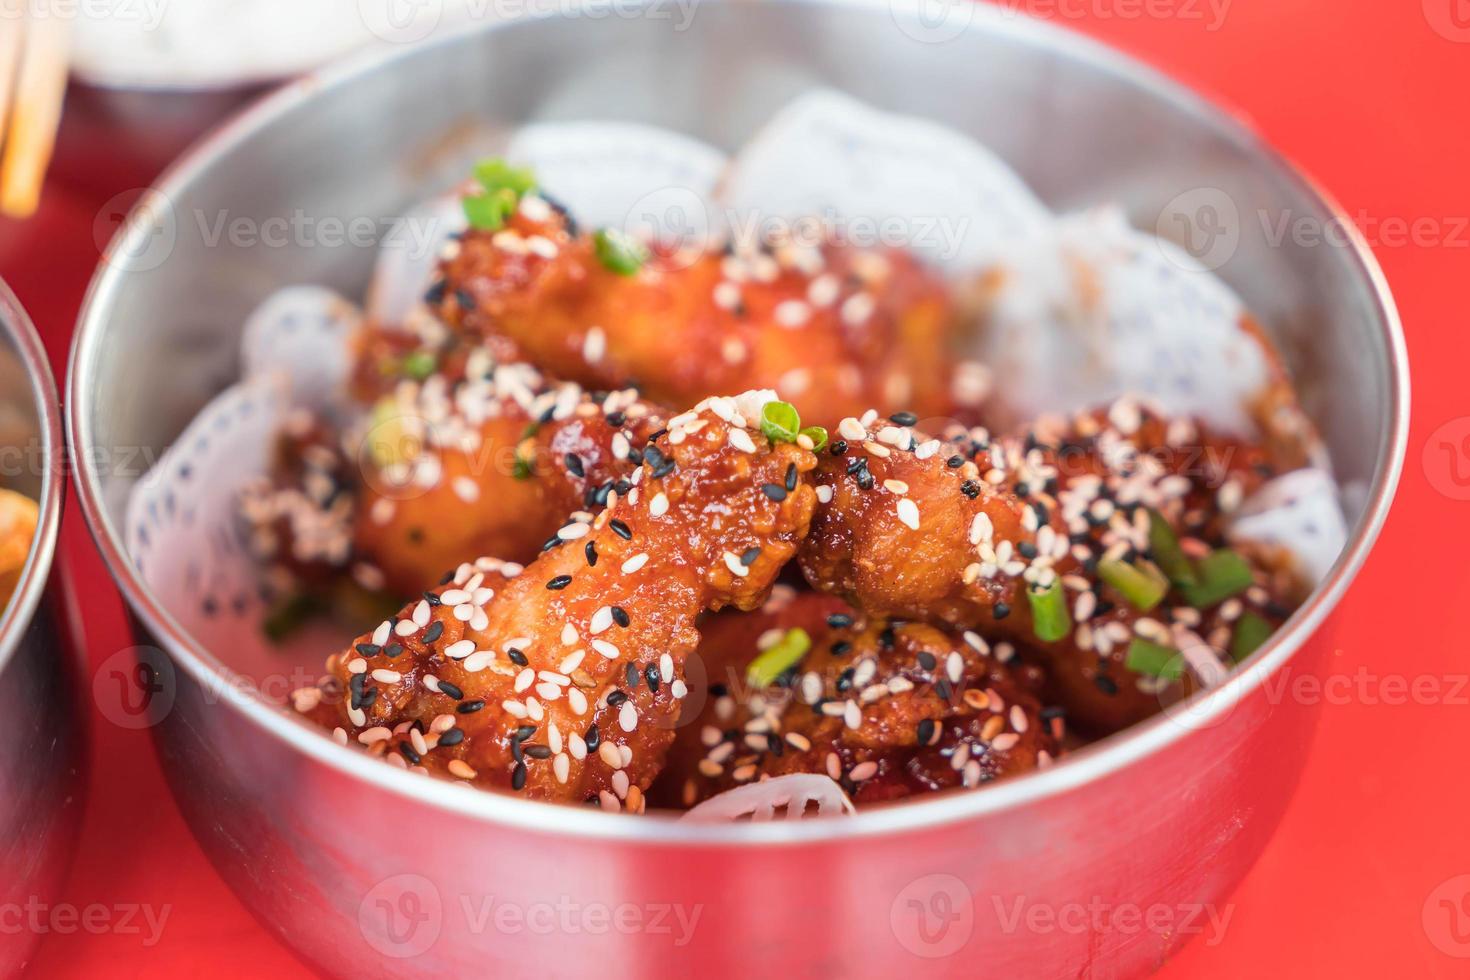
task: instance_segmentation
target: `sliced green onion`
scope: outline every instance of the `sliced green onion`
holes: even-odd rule
[[[1049,587],[1038,591],[1034,587],[1026,590],[1032,614],[1033,630],[1037,637],[1045,642],[1053,642],[1062,639],[1070,633],[1073,624],[1060,578],[1053,580]]]
[[[1130,643],[1127,651],[1125,663],[1127,668],[1135,672],[1170,680],[1178,680],[1183,674],[1185,665],[1183,656],[1176,649],[1139,638],[1134,638]]]
[[[1170,581],[1177,586],[1185,587],[1197,584],[1198,578],[1193,565],[1183,551],[1173,529],[1157,510],[1149,510],[1150,528],[1149,534],[1150,548],[1154,560]]]
[[[1202,609],[1212,606],[1245,590],[1253,584],[1252,573],[1247,561],[1235,552],[1225,548],[1213,552],[1197,562],[1196,568],[1199,579],[1197,585],[1181,587],[1181,591],[1191,606]]]
[[[514,167],[501,158],[491,158],[479,162],[474,169],[474,177],[488,193],[494,193],[504,190],[509,190],[518,198],[536,187],[536,180],[532,169]]]
[[[1230,653],[1232,660],[1237,663],[1242,662],[1269,639],[1273,631],[1271,625],[1262,617],[1252,612],[1247,611],[1242,613],[1237,621],[1231,642]]]
[[[772,443],[787,442],[795,442],[801,429],[799,414],[793,405],[785,402],[776,401],[766,403],[762,409],[760,427],[762,432]]]
[[[819,426],[809,426],[800,430],[800,435],[805,436],[812,442],[812,451],[819,451],[825,447],[828,441],[829,435],[826,428]]]
[[[595,254],[602,265],[610,271],[623,276],[631,276],[637,273],[649,258],[648,249],[640,242],[615,228],[602,228],[595,232],[593,237]]]
[[[811,648],[811,638],[803,628],[792,628],[781,639],[758,655],[747,668],[747,681],[752,688],[765,688],[773,683],[786,672],[797,665]]]
[[[1167,593],[1168,583],[1161,572],[1152,564],[1142,561],[1131,563],[1118,559],[1106,559],[1098,563],[1098,572],[1100,577],[1127,600],[1129,604],[1142,611],[1148,611],[1157,606]]]
[[[518,197],[509,188],[498,191],[465,197],[462,202],[464,213],[471,227],[483,231],[492,232],[500,230],[518,205]]]
[[[414,351],[405,357],[402,364],[403,374],[414,380],[423,381],[432,375],[437,367],[437,360],[433,354],[427,351]]]

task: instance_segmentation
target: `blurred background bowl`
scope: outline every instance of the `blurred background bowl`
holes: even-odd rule
[[[81,316],[71,365],[69,419],[81,498],[100,546],[130,603],[163,687],[154,736],[180,805],[205,850],[240,897],[303,957],[327,974],[358,977],[498,973],[890,975],[917,967],[942,975],[1130,976],[1149,971],[1208,923],[1187,913],[1221,905],[1268,840],[1294,788],[1315,724],[1315,703],[1282,695],[1291,679],[1316,672],[1330,643],[1318,631],[1362,563],[1386,514],[1404,454],[1408,393],[1404,347],[1391,300],[1371,256],[1356,238],[1337,246],[1273,239],[1256,213],[1352,227],[1311,185],[1226,115],[1139,64],[1073,35],[977,4],[948,5],[938,20],[900,2],[707,0],[683,12],[657,1],[492,25],[318,74],[267,99],[199,147],[161,181],[161,198],[115,240]],[[254,662],[229,649],[203,649],[169,614],[170,597],[152,595],[124,553],[122,519],[134,478],[92,464],[119,446],[161,451],[238,371],[238,340],[246,314],[277,287],[318,282],[360,296],[376,255],[372,244],[298,236],[278,247],[208,235],[220,217],[384,220],[451,184],[496,137],[529,120],[599,118],[653,122],[733,149],[791,97],[818,84],[838,87],[882,108],[935,118],[989,144],[1057,210],[1117,200],[1140,227],[1167,232],[1181,201],[1234,206],[1243,217],[1220,270],[1279,342],[1329,446],[1346,499],[1352,538],[1332,573],[1286,627],[1222,688],[1041,772],[977,792],[870,810],[842,823],[704,827],[545,806],[416,777],[338,747],[256,692],[295,664]],[[1153,908],[1175,916],[1170,929],[1136,925]],[[1119,916],[1098,928],[1086,909]]]
[[[39,519],[27,561],[0,625],[0,907],[6,917],[0,933],[0,977],[19,973],[42,934],[29,917],[34,909],[45,913],[60,891],[74,846],[80,817],[85,730],[76,697],[74,668],[64,650],[59,592],[53,587],[53,566],[65,486],[61,416],[57,392],[39,337],[7,286],[0,281],[0,471],[5,486],[38,501]]]

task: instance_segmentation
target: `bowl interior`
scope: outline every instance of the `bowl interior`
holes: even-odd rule
[[[101,543],[137,601],[155,603],[123,567],[121,527],[128,493],[142,473],[138,466],[95,466],[92,459],[157,458],[211,396],[238,377],[237,347],[244,318],[270,292],[291,283],[321,283],[358,297],[367,283],[380,233],[396,214],[460,179],[474,159],[527,121],[588,118],[634,120],[665,126],[733,150],[790,98],[814,86],[833,86],[883,108],[933,118],[976,137],[999,153],[1057,210],[1111,201],[1123,205],[1137,226],[1153,230],[1179,201],[1230,202],[1239,242],[1219,270],[1282,346],[1308,410],[1324,434],[1344,490],[1353,539],[1328,588],[1339,594],[1380,522],[1402,448],[1402,358],[1393,315],[1372,262],[1354,244],[1316,244],[1275,234],[1284,219],[1335,228],[1337,214],[1311,187],[1226,117],[1146,69],[1072,35],[978,5],[966,30],[943,40],[899,4],[798,0],[778,4],[714,1],[683,9],[656,4],[637,17],[616,14],[531,19],[463,33],[433,45],[328,73],[294,85],[213,138],[165,179],[162,202],[126,229],[93,285],[74,353],[71,409],[82,488]],[[281,665],[236,662],[228,649],[205,654],[251,677]],[[282,231],[267,241],[266,221]]]

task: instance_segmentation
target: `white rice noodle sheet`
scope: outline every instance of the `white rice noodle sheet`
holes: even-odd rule
[[[1018,243],[1045,233],[1053,217],[1008,164],[978,142],[946,126],[927,120],[880,111],[841,93],[821,88],[795,99],[754,136],[737,155],[716,197],[739,238],[771,237],[768,231],[815,218],[827,225],[837,238],[859,245],[900,245],[911,249],[956,274],[979,272],[998,264]]]
[[[785,820],[799,820],[819,816],[849,815],[855,812],[855,807],[840,786],[827,776],[814,774],[789,774],[737,787],[717,795],[690,809],[679,819],[690,822],[717,823],[745,821],[770,822],[783,815]],[[807,813],[814,807],[816,813]]]

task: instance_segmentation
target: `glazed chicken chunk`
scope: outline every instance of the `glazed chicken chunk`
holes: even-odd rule
[[[524,569],[489,560],[462,565],[442,583],[329,659],[330,682],[296,694],[296,708],[389,761],[536,798],[568,802],[597,801],[607,809],[641,810],[643,794],[662,766],[686,690],[684,661],[697,644],[696,617],[706,609],[758,607],[805,534],[816,502],[810,483],[817,459],[792,442],[771,443],[751,422],[771,395],[753,392],[738,398],[713,398],[675,419],[646,447],[626,493],[614,490],[598,516],[578,515],[558,529],[557,543]]]
[[[934,440],[912,429],[913,417],[846,419],[824,452],[816,490],[822,503],[799,562],[814,587],[844,597],[871,615],[923,619],[1013,641],[1039,658],[1051,680],[1047,698],[1068,707],[1071,720],[1089,733],[1106,734],[1158,712],[1162,705],[1222,676],[1228,656],[1259,642],[1287,616],[1296,584],[1271,555],[1238,553],[1224,547],[1224,517],[1271,472],[1258,448],[1203,432],[1187,419],[1164,419],[1125,399],[1103,411],[1039,423],[1020,436],[999,438],[977,429]]]
[[[691,692],[667,771],[657,786],[657,802],[687,808],[723,791],[767,778],[795,773],[826,774],[858,803],[873,803],[952,788],[968,788],[1048,764],[1057,755],[1062,723],[1059,712],[1042,710],[1035,690],[1041,678],[1035,669],[1014,670],[1001,660],[1011,651],[994,649],[977,635],[953,633],[923,624],[867,619],[839,599],[806,592],[754,614],[720,614],[703,627],[699,652],[704,674],[691,669]]]
[[[439,318],[455,330],[509,341],[524,357],[554,375],[604,390],[636,385],[650,400],[683,405],[716,392],[769,387],[800,407],[809,422],[830,425],[875,403],[889,412],[908,406],[927,416],[952,415],[955,399],[975,401],[971,370],[959,365],[950,348],[955,317],[945,284],[905,252],[836,245],[705,251],[653,248],[648,254],[629,256],[636,244],[609,245],[604,230],[582,230],[539,196],[528,194],[503,228],[493,231],[470,230],[452,248],[428,297]]]

